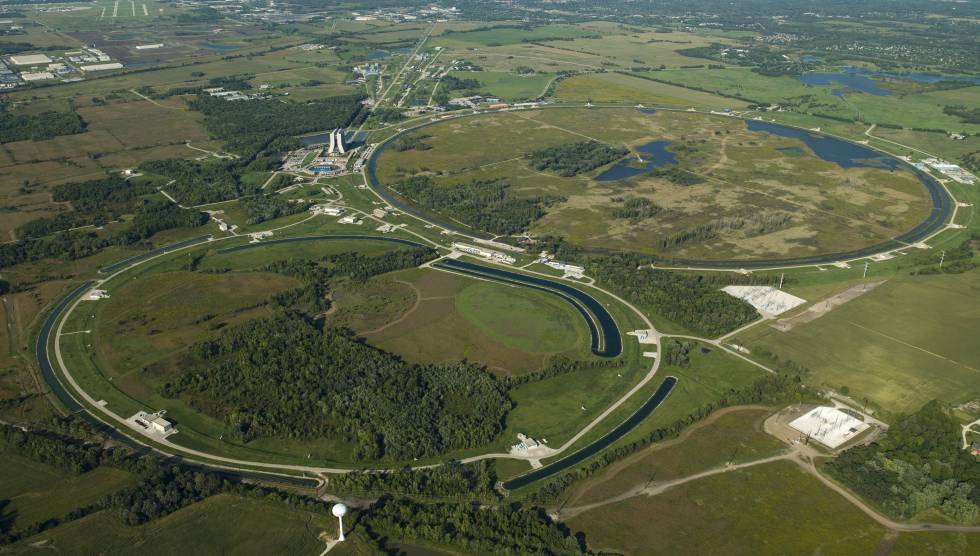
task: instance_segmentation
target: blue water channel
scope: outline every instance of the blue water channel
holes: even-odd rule
[[[172,244],[167,245],[123,259],[117,262],[101,268],[97,271],[102,274],[108,274],[125,267],[150,258],[178,249],[205,242],[211,239],[212,235],[205,235],[196,237]]]
[[[578,464],[611,445],[633,429],[655,410],[667,397],[678,381],[676,377],[668,376],[661,384],[655,393],[633,414],[629,418],[607,434],[578,451],[558,461],[503,483],[503,487],[508,490],[514,490],[568,469]]]
[[[856,90],[876,96],[891,96],[892,92],[880,86],[875,80],[865,76],[845,73],[820,73],[806,73],[797,78],[804,84],[814,86],[825,86],[839,84],[851,89]],[[843,92],[839,89],[831,92],[836,96],[842,96]]]
[[[963,81],[975,84],[980,85],[980,77],[975,76],[955,75],[943,75],[931,73],[917,72],[893,72],[850,66],[844,66],[840,68],[845,72],[851,74],[876,77],[883,77],[895,79],[902,79],[922,83],[931,84],[949,81]]]
[[[635,155],[631,154],[594,178],[598,181],[612,181],[626,179],[647,173],[658,167],[678,163],[672,152],[666,151],[671,141],[657,140],[635,148],[643,159],[642,163],[638,163]]]
[[[613,318],[602,304],[593,297],[578,289],[557,281],[517,273],[493,267],[484,266],[453,259],[443,259],[433,263],[433,267],[474,276],[522,286],[547,292],[559,296],[573,305],[583,317],[590,330],[592,354],[602,357],[616,357],[622,353],[622,345],[620,332]]]

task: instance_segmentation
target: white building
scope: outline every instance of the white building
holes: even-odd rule
[[[345,208],[339,206],[320,204],[311,207],[309,210],[315,214],[324,214],[330,216],[339,216],[345,212]]]
[[[55,75],[50,72],[24,72],[19,76],[25,81],[35,81],[55,79]]]
[[[10,62],[15,65],[22,66],[33,65],[48,64],[53,61],[47,56],[43,54],[28,54],[26,55],[16,55],[10,57]]]
[[[156,417],[149,422],[153,430],[158,433],[163,434],[169,433],[173,430],[173,426],[171,422],[167,420],[162,417]]]
[[[798,431],[809,439],[814,440],[831,449],[835,449],[869,428],[868,424],[834,407],[822,406],[810,410],[806,413],[790,423],[790,427]]]
[[[89,72],[94,71],[103,71],[124,68],[123,64],[116,62],[111,63],[106,63],[94,64],[79,66],[79,68],[83,71]]]
[[[452,248],[457,251],[478,256],[496,262],[507,264],[513,264],[517,259],[507,254],[482,247],[456,242],[452,242]]]

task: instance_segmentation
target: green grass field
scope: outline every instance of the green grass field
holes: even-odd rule
[[[881,408],[897,412],[911,412],[933,398],[955,405],[977,399],[980,391],[980,358],[974,344],[974,331],[980,324],[980,315],[973,300],[980,285],[980,272],[973,271],[964,274],[921,277],[900,276],[810,322],[783,333],[764,324],[739,335],[737,341],[750,349],[761,348],[806,366],[811,370],[810,383],[839,390],[846,386],[854,399],[866,398]]]
[[[706,421],[695,425],[682,437],[658,443],[610,466],[601,473],[582,482],[571,491],[564,503],[570,506],[593,503],[618,495],[634,487],[653,481],[666,481],[681,478],[731,463],[742,463],[774,455],[784,450],[787,446],[762,430],[762,423],[771,411],[766,409],[736,409],[735,411],[713,415]]]
[[[544,93],[548,85],[555,76],[547,73],[524,76],[507,72],[485,72],[451,72],[454,76],[464,79],[470,78],[478,80],[481,84],[480,90],[497,96],[506,101],[511,101],[537,98]]]
[[[73,510],[95,503],[104,495],[135,483],[135,477],[126,472],[108,467],[101,467],[80,475],[73,475],[56,468],[14,454],[3,452],[0,456],[0,499],[8,503],[2,507],[3,520],[10,531],[18,531],[47,520],[61,518]]]
[[[98,554],[167,555],[180,553],[261,555],[276,554],[314,555],[322,552],[325,543],[318,538],[322,531],[335,536],[336,519],[327,514],[313,513],[274,502],[222,494],[207,499],[159,519],[140,526],[127,526],[109,512],[100,512],[23,540],[9,550],[16,554],[30,554],[53,551],[64,554]]]
[[[777,462],[709,477],[681,485],[653,498],[639,497],[601,507],[575,517],[567,522],[571,529],[584,531],[590,548],[632,555],[649,554],[704,554],[713,553],[757,555],[768,554],[872,554],[885,530],[843,498],[829,491],[815,478],[806,474],[794,463]]]

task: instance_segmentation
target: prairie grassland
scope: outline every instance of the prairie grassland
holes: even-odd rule
[[[677,111],[659,111],[649,114],[626,108],[561,108],[490,114],[437,123],[412,133],[431,148],[422,151],[386,149],[379,159],[379,179],[390,186],[410,175],[425,174],[446,187],[475,180],[507,179],[512,195],[528,197],[546,195],[564,199],[548,208],[546,215],[531,225],[531,233],[558,235],[585,247],[622,249],[693,259],[787,257],[846,251],[888,240],[924,221],[931,210],[926,189],[911,170],[873,167],[844,168],[813,153],[802,141],[749,130],[742,120]],[[524,158],[527,152],[550,146],[592,140],[635,149],[656,140],[666,140],[681,169],[697,179],[693,185],[643,173],[630,179],[606,180],[596,179],[607,167],[569,178],[532,169]],[[636,219],[616,217],[616,210],[630,197],[641,197],[664,209],[651,217]],[[695,238],[684,237],[687,232],[734,221],[736,229]],[[650,158],[638,151],[630,156]]]

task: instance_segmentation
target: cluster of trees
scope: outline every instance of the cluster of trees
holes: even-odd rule
[[[568,177],[587,172],[621,158],[630,152],[626,147],[615,147],[595,141],[587,141],[554,146],[529,153],[525,156],[533,168],[539,171],[552,170],[561,176]]]
[[[663,209],[648,199],[643,197],[631,197],[624,200],[618,199],[623,203],[622,206],[614,208],[612,213],[615,218],[628,219],[635,222],[652,217],[660,213]]]
[[[457,461],[452,461],[437,467],[414,470],[410,466],[399,470],[383,472],[354,472],[338,475],[330,479],[328,486],[331,492],[364,496],[378,496],[391,495],[430,498],[446,498],[496,500],[500,495],[495,489],[497,478],[491,463],[483,460],[470,464],[463,464]]]
[[[448,91],[461,90],[478,90],[482,85],[478,80],[471,78],[461,78],[451,75],[445,75],[439,82],[441,87]]]
[[[154,188],[146,182],[132,183],[116,175],[95,180],[63,184],[55,187],[52,192],[52,199],[57,202],[69,202],[74,210],[49,217],[36,219],[28,222],[18,228],[19,238],[40,237],[56,232],[87,225],[102,225],[134,210],[138,197],[154,192]]]
[[[424,142],[425,137],[426,139],[430,135],[410,135],[406,136],[403,136],[397,139],[392,143],[391,148],[398,152],[402,152],[410,150],[414,150],[423,151],[431,149],[431,145]]]
[[[578,539],[553,521],[540,509],[526,509],[516,505],[500,507],[481,507],[477,505],[441,503],[435,504],[422,504],[406,499],[383,499],[370,508],[361,521],[375,541],[389,537],[400,540],[447,545],[468,554],[519,555],[579,555],[586,552]]]
[[[804,400],[809,395],[803,385],[803,378],[806,372],[804,368],[801,373],[791,372],[776,374],[768,374],[755,380],[752,384],[740,389],[726,392],[713,401],[695,409],[685,417],[677,420],[668,426],[657,429],[641,439],[604,451],[587,465],[560,475],[545,484],[531,497],[535,503],[547,504],[555,502],[575,483],[598,473],[613,463],[629,456],[659,441],[675,437],[687,427],[707,417],[715,411],[729,406],[761,403],[769,405],[783,404]]]
[[[583,369],[597,369],[620,368],[626,363],[622,358],[612,359],[591,359],[587,360],[573,359],[563,356],[556,356],[551,359],[546,367],[540,370],[518,375],[508,375],[502,379],[509,390],[524,384],[539,381],[566,374]]]
[[[658,242],[660,248],[666,250],[672,249],[693,242],[701,242],[716,239],[725,234],[739,232],[747,237],[765,234],[784,228],[792,222],[792,217],[789,213],[781,212],[762,212],[744,216],[736,216],[719,218],[661,238]]]
[[[719,289],[719,284],[701,275],[685,274],[650,268],[634,256],[622,255],[597,259],[592,262],[593,268],[590,274],[601,277],[601,282],[618,292],[630,301],[671,320],[697,334],[713,337],[726,333],[752,321],[757,317],[757,312],[749,303],[726,294]]]
[[[142,473],[142,479],[138,484],[104,496],[100,502],[101,507],[115,510],[126,525],[138,525],[172,513],[185,506],[226,490],[227,486],[224,481],[215,475],[185,470],[175,465],[153,465]]]
[[[393,250],[378,256],[368,257],[356,252],[348,252],[326,256],[318,260],[285,260],[276,262],[266,267],[266,270],[298,278],[304,282],[304,287],[277,294],[273,299],[277,305],[291,310],[311,313],[324,310],[330,306],[327,297],[331,280],[345,276],[361,283],[371,277],[406,268],[414,268],[437,257],[437,251],[427,247],[413,247],[415,248]]]
[[[477,447],[492,440],[503,430],[503,420],[511,405],[502,385],[483,368],[463,362],[434,366],[411,365],[394,356],[357,340],[349,330],[333,328],[322,329],[301,315],[290,313],[253,321],[229,330],[216,339],[196,345],[191,351],[193,366],[173,382],[165,384],[162,391],[166,397],[186,396],[195,408],[217,418],[223,418],[246,441],[260,435],[292,438],[339,437],[356,444],[356,459],[404,459],[435,455],[453,449]]]
[[[974,456],[962,449],[959,424],[939,402],[933,401],[926,404],[917,412],[897,420],[879,440],[871,444],[850,448],[826,466],[831,474],[860,494],[874,501],[897,516],[909,518],[928,510],[937,510],[953,520],[970,523],[975,522],[980,516],[980,468]]]
[[[31,115],[22,114],[14,115],[0,107],[0,144],[17,141],[30,140],[36,141],[50,139],[58,136],[76,134],[84,132],[87,126],[84,121],[76,112],[59,112],[49,111]]]
[[[974,107],[968,107],[964,105],[948,105],[943,107],[943,112],[948,115],[954,116],[960,118],[962,122],[976,124],[980,123],[980,108]]]
[[[357,117],[363,117],[361,101],[365,96],[359,94],[325,98],[302,103],[290,103],[275,99],[253,99],[246,102],[230,102],[210,96],[199,96],[189,104],[192,108],[199,111],[205,116],[204,125],[211,135],[226,141],[230,149],[245,154],[247,158],[267,148],[272,141],[279,137],[295,135],[313,131],[349,126]]]
[[[942,259],[943,266],[939,267],[939,256],[933,253],[929,254],[921,253],[914,256],[913,264],[920,265],[930,265],[916,270],[913,274],[925,275],[936,274],[958,274],[975,269],[978,265],[975,259],[976,249],[980,248],[980,231],[973,231],[968,238],[954,248],[946,250]]]
[[[239,203],[246,213],[248,224],[255,224],[281,217],[307,211],[312,202],[306,201],[301,202],[288,200],[279,195],[255,195],[255,196],[239,198]]]
[[[395,189],[401,194],[424,207],[447,215],[471,227],[500,235],[507,235],[522,232],[533,222],[545,215],[545,208],[564,199],[551,196],[544,196],[524,198],[515,198],[508,194],[510,183],[506,180],[480,180],[449,186],[438,186],[429,176],[415,176],[396,183]]]
[[[686,170],[684,170],[675,165],[658,167],[649,174],[658,177],[662,177],[677,185],[684,186],[698,185],[706,180],[698,175]]]
[[[688,367],[690,364],[690,352],[697,347],[696,343],[691,341],[683,341],[675,339],[668,339],[663,346],[664,356],[663,360],[670,365],[682,367]]]

